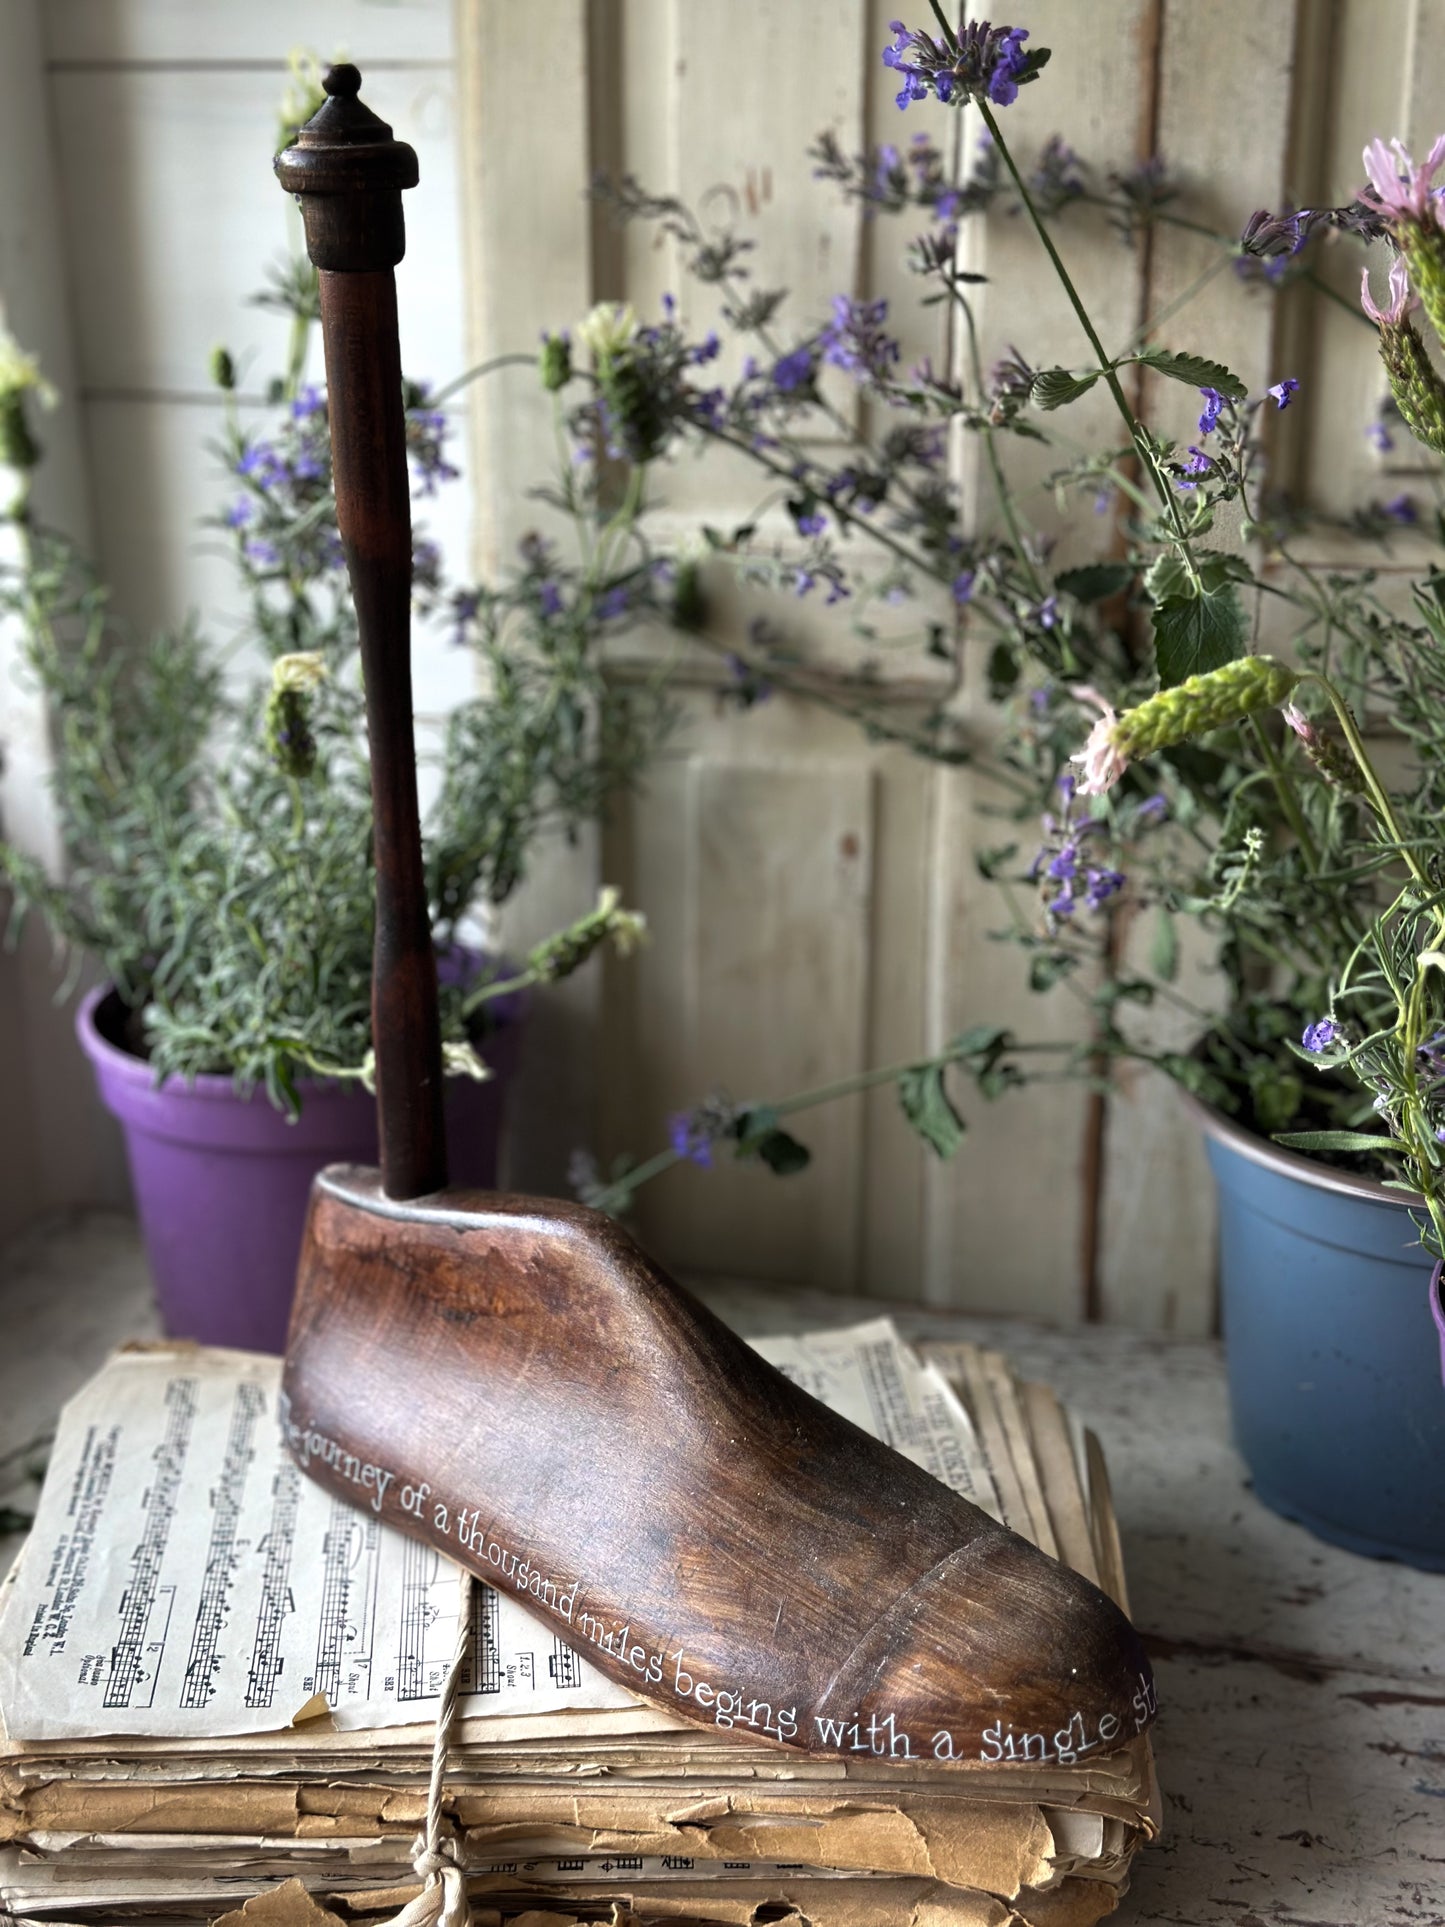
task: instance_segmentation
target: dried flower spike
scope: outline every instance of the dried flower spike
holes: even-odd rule
[[[1283,704],[1299,680],[1297,672],[1269,656],[1242,658],[1163,690],[1120,717],[1093,690],[1081,689],[1073,692],[1098,704],[1103,712],[1083,750],[1072,759],[1083,766],[1080,794],[1101,794],[1115,784],[1131,761],[1243,719],[1258,710]]]

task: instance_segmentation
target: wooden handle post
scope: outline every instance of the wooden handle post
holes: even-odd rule
[[[410,677],[411,525],[394,270],[405,249],[401,193],[419,179],[415,153],[357,99],[362,77],[354,66],[340,63],[323,76],[328,100],[274,165],[282,186],[296,195],[303,214],[309,256],[318,269],[337,513],[357,613],[365,688],[374,818],[376,922],[372,999],[382,1181],[386,1195],[402,1201],[440,1191],[447,1181],[436,970],[422,864]]]

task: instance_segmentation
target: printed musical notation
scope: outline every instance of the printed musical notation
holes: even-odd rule
[[[162,1585],[162,1573],[197,1408],[195,1379],[170,1378],[164,1391],[165,1430],[152,1455],[156,1469],[142,1500],[144,1521],[141,1539],[132,1556],[132,1573],[120,1603],[120,1627],[112,1651],[103,1704],[110,1709],[130,1707],[140,1688],[142,1704],[153,1703],[157,1675],[162,1665],[176,1588]]]
[[[278,1416],[280,1361],[242,1353],[156,1351],[118,1354],[63,1413],[34,1529],[3,1605],[5,1637],[0,1638],[0,1698],[12,1733],[32,1739],[116,1732],[165,1735],[275,1730],[322,1695],[340,1726],[367,1727],[429,1720],[456,1647],[460,1575],[444,1557],[383,1525],[372,1508],[353,1509],[308,1479],[284,1452]],[[489,1713],[552,1712],[568,1705],[628,1706],[632,1697],[585,1666],[576,1679],[555,1661],[554,1637],[511,1599],[480,1586],[463,1709]]]
[[[368,1698],[376,1615],[377,1568],[380,1527],[376,1522],[337,1499],[331,1501],[330,1515],[322,1543],[322,1581],[314,1671],[309,1690],[324,1695],[333,1707],[344,1699]]]
[[[13,1738],[60,1739],[113,1732],[165,1736],[240,1734],[282,1728],[322,1694],[338,1727],[368,1728],[429,1720],[457,1643],[458,1570],[435,1552],[383,1525],[372,1508],[350,1509],[303,1475],[284,1452],[279,1421],[280,1361],[232,1351],[158,1349],[118,1353],[64,1409],[31,1537],[0,1602],[0,1700]],[[882,1432],[934,1473],[997,1504],[968,1416],[939,1372],[918,1363],[881,1324],[843,1333],[761,1341],[758,1350],[849,1419]],[[459,1711],[467,1717],[633,1708],[637,1703],[511,1597],[478,1583]]]
[[[264,1394],[253,1384],[238,1385],[233,1402],[231,1424],[221,1468],[212,1496],[212,1527],[206,1550],[203,1582],[187,1664],[181,1700],[182,1707],[199,1707],[215,1692],[215,1674],[220,1664],[218,1645],[227,1617],[239,1554],[239,1527],[247,1477],[255,1457],[254,1438],[258,1421],[265,1409]]]
[[[406,1702],[439,1697],[455,1647],[457,1586],[454,1571],[435,1549],[418,1542],[407,1541],[403,1553],[398,1652],[395,1686],[398,1698]],[[440,1586],[444,1578],[451,1611],[448,1617]]]
[[[282,1675],[285,1663],[281,1637],[284,1621],[297,1607],[288,1580],[295,1539],[301,1474],[289,1461],[278,1466],[272,1482],[272,1508],[267,1530],[259,1546],[264,1558],[245,1701],[248,1708],[271,1708],[277,1683]]]
[[[550,1675],[555,1685],[564,1690],[572,1690],[581,1684],[583,1662],[579,1654],[559,1637],[554,1637],[553,1650],[548,1662]]]

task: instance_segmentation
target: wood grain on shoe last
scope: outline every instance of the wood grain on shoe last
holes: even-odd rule
[[[310,1475],[517,1596],[605,1674],[680,1716],[807,1751],[970,1761],[1088,1759],[1130,1740],[1153,1716],[1149,1667],[1130,1623],[1102,1593],[792,1384],[658,1269],[606,1217],[565,1202],[453,1191],[406,1204],[387,1199],[375,1172],[336,1166],[314,1188],[285,1370],[289,1445]]]

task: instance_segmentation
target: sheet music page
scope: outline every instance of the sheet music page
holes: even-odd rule
[[[205,1348],[118,1353],[64,1409],[32,1534],[0,1609],[0,1713],[11,1739],[76,1738],[106,1733],[198,1737],[278,1730],[325,1703],[339,1728],[383,1727],[432,1719],[457,1637],[458,1570],[449,1560],[309,1482],[282,1450],[278,1417],[279,1359]],[[998,1502],[966,1412],[939,1371],[921,1365],[884,1319],[849,1331],[759,1342],[757,1349],[817,1396],[992,1512]],[[638,1706],[638,1702],[506,1595],[478,1586],[462,1717]]]
[[[753,1349],[822,1402],[875,1436],[1000,1521],[1003,1512],[988,1463],[966,1408],[938,1366],[923,1363],[901,1340],[890,1319],[884,1318],[840,1330],[751,1340]]]
[[[119,1354],[65,1407],[32,1535],[0,1621],[0,1704],[10,1736],[65,1738],[100,1733],[223,1734],[284,1728],[315,1695],[323,1695],[340,1727],[376,1727],[431,1719],[455,1647],[460,1590],[456,1566],[307,1480],[282,1450],[277,1410],[281,1361],[253,1354],[200,1350]],[[512,1713],[637,1704],[507,1597],[483,1587],[462,1713]]]

